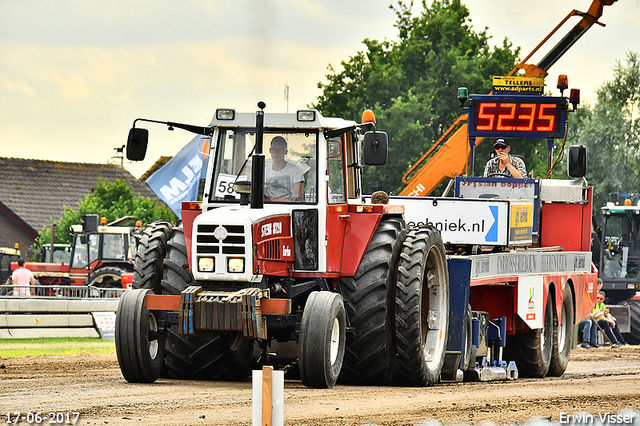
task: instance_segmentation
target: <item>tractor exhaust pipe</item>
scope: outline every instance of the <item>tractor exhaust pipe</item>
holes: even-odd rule
[[[264,114],[264,109],[267,105],[261,100],[257,105],[260,110],[256,112],[256,144],[254,153],[252,157],[252,172],[251,179],[252,183],[251,188],[251,208],[263,208],[264,204],[264,183],[265,157],[263,153]]]

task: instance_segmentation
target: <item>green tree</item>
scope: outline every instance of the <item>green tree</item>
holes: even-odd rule
[[[631,193],[640,193],[640,55],[636,52],[628,52],[625,62],[617,61],[613,69],[613,78],[609,81],[605,81],[596,91],[596,101],[593,106],[585,105],[578,116],[579,122],[576,130],[575,143],[587,146],[587,179],[594,189],[593,217],[599,224],[601,220],[600,207],[604,205],[610,192]]]
[[[365,50],[341,63],[341,72],[330,65],[326,83],[317,84],[322,92],[314,106],[328,116],[338,116],[359,121],[362,111],[368,108],[374,110],[378,121],[390,136],[389,159],[386,166],[365,168],[365,193],[380,189],[397,193],[404,187],[400,179],[409,166],[418,159],[462,112],[456,98],[458,86],[467,86],[473,94],[490,92],[493,75],[505,75],[514,67],[520,50],[505,39],[500,47],[491,47],[486,30],[474,32],[467,7],[458,0],[435,0],[428,5],[426,0],[421,0],[422,12],[416,16],[412,15],[413,2],[407,4],[402,1],[391,7],[397,14],[398,41],[364,39]]]
[[[134,226],[136,221],[140,220],[144,226],[151,222],[158,220],[168,220],[173,221],[177,219],[174,213],[167,206],[158,204],[157,199],[152,200],[133,193],[132,184],[118,179],[112,183],[98,176],[98,181],[93,193],[85,196],[83,200],[79,201],[75,209],[70,206],[66,206],[61,219],[55,226],[55,243],[71,243],[73,234],[70,229],[72,225],[81,224],[82,214],[97,214],[101,217],[105,217],[108,223],[127,216],[135,217],[121,224],[121,226]],[[40,232],[35,244],[40,246],[51,243],[51,228],[44,227]]]

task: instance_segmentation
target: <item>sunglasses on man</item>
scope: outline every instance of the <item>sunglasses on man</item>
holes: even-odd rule
[[[503,150],[507,148],[507,145],[496,145],[493,147],[497,150]]]

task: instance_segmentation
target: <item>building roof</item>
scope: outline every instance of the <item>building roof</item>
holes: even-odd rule
[[[140,182],[146,182],[147,179],[166,164],[166,163],[174,157],[171,156],[161,156],[148,170],[139,177]]]
[[[37,232],[45,226],[49,226],[51,218],[56,222],[61,218],[65,205],[77,209],[77,203],[93,192],[99,176],[110,182],[120,179],[131,183],[134,194],[153,199],[157,198],[154,192],[144,183],[138,180],[120,165],[112,164],[74,163],[27,159],[0,157],[0,202],[13,213]]]

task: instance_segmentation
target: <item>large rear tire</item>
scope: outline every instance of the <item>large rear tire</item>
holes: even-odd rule
[[[305,386],[313,388],[332,388],[337,380],[342,366],[345,349],[346,321],[345,309],[342,298],[339,294],[326,291],[310,293],[304,308],[300,328],[299,359],[299,369],[302,382]]]
[[[402,218],[383,217],[362,257],[355,276],[341,279],[341,290],[350,324],[356,332],[347,334],[346,348],[340,380],[350,384],[365,385],[390,385],[395,379],[396,362],[394,338],[395,304],[395,290],[398,260],[406,234],[406,224]]]
[[[552,355],[548,375],[558,377],[563,375],[568,365],[573,339],[574,317],[573,297],[571,288],[567,283],[565,286],[561,314],[562,324],[558,325],[558,314],[554,315],[554,326]]]
[[[443,368],[448,331],[449,301],[448,271],[444,246],[439,232],[433,226],[410,231],[405,240],[398,268],[395,315],[397,356],[400,368],[400,384],[412,386],[431,386],[438,382]]]
[[[161,294],[162,290],[161,285],[163,266],[163,261],[166,255],[167,245],[173,225],[173,223],[165,221],[160,221],[151,223],[145,227],[139,242],[136,252],[132,287],[137,288],[144,288],[151,289],[157,294]]]
[[[114,266],[105,266],[98,269],[90,275],[87,286],[89,291],[89,295],[95,297],[119,297],[123,294],[120,292],[110,291],[107,289],[122,289],[121,274],[128,272],[125,269]]]
[[[236,332],[225,333],[216,331],[212,332],[203,332],[197,337],[183,335],[178,333],[177,327],[171,327],[167,341],[165,357],[165,364],[169,376],[173,378],[186,379],[239,380],[244,380],[250,372],[251,359],[253,352],[253,341]],[[163,294],[179,294],[187,287],[196,283],[190,271],[189,272],[184,231],[181,226],[171,228],[171,236],[167,244],[167,252],[163,262],[163,277],[161,284]]]
[[[126,381],[133,383],[153,383],[158,379],[163,365],[164,352],[165,346],[164,338],[157,333],[158,329],[155,314],[144,308],[144,299],[149,290],[145,289],[125,292],[119,303],[116,314],[115,335],[115,342],[117,357],[122,374]]]
[[[507,336],[507,344],[504,358],[509,361],[514,359],[518,368],[520,377],[528,377],[541,378],[547,375],[550,366],[553,343],[553,331],[554,313],[552,297],[548,295],[544,318],[544,327],[541,329],[530,330],[525,333],[518,333]]]
[[[626,301],[630,309],[630,314],[629,318],[630,324],[630,333],[624,333],[623,336],[626,342],[632,345],[640,345],[640,300],[631,299]]]

